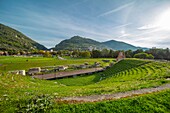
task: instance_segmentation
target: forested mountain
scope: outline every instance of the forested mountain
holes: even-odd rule
[[[62,41],[54,47],[54,50],[89,50],[96,49],[101,50],[107,48],[105,49],[120,50],[133,50],[142,49],[142,48],[134,46],[130,44],[127,44],[127,43],[114,40],[112,40],[104,42],[99,42],[91,39],[78,36],[73,36],[72,38],[68,39]],[[39,49],[37,50],[46,50],[47,48],[33,40],[26,36],[20,32],[14,29],[9,27],[2,24],[0,24],[0,50],[14,50],[18,51],[23,50],[27,51]]]
[[[115,50],[136,50],[140,48],[141,47],[137,47],[127,43],[114,40],[110,40],[110,41],[103,42],[102,44],[104,44],[106,46]]]
[[[134,46],[130,44],[124,43],[126,42],[121,42],[113,40],[108,41],[104,42],[99,42],[88,38],[84,38],[79,36],[76,36],[72,37],[72,38],[61,41],[60,43],[55,46],[55,50],[79,50],[77,49],[81,50],[102,49],[107,48],[105,49],[121,50],[133,50],[142,49],[142,48]]]
[[[6,26],[2,24],[0,24],[0,50],[25,50],[27,51],[37,49],[46,50],[47,48],[40,44],[35,41],[34,41],[26,36],[20,32],[10,27]]]
[[[60,43],[55,46],[55,49],[58,50],[82,50],[95,49],[99,49],[108,48],[108,47],[97,41],[91,39],[85,38],[79,36],[76,36],[72,37],[72,38],[61,41]]]

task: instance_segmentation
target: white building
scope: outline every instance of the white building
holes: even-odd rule
[[[68,66],[59,66],[58,69],[59,71],[68,69]]]
[[[40,67],[36,67],[34,68],[30,68],[28,72],[29,75],[33,75],[37,73],[41,72],[41,68]]]
[[[19,70],[19,74],[22,75],[26,75],[26,74],[25,70]]]
[[[88,67],[85,65],[80,65],[80,68],[84,69]]]
[[[24,75],[25,76],[26,75],[25,70],[17,70],[13,71],[9,71],[9,73],[19,75]]]

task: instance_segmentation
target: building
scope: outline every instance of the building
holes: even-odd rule
[[[25,70],[17,70],[13,71],[9,71],[9,73],[19,75],[24,75],[25,77],[26,73]]]
[[[94,67],[100,67],[100,63],[99,62],[95,62],[94,65]]]
[[[19,70],[19,74],[22,75],[26,75],[26,74],[25,70]]]
[[[125,56],[124,52],[119,52],[118,56],[116,60],[118,62],[124,59],[125,57]]]
[[[58,69],[60,71],[68,69],[68,66],[59,66]]]
[[[79,67],[83,69],[87,68],[87,66],[85,65],[80,65]]]
[[[37,73],[40,73],[41,72],[41,68],[40,67],[36,67],[34,68],[30,68],[28,72],[29,75],[33,75]]]

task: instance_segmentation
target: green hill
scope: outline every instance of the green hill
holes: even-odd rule
[[[137,47],[127,43],[114,40],[110,40],[110,41],[103,42],[102,44],[104,44],[106,46],[115,50],[136,50],[140,48],[141,47]]]
[[[9,27],[2,24],[0,24],[0,50],[27,50],[25,51],[37,49],[44,50],[48,49],[47,48],[40,44],[34,41],[26,36],[20,32],[14,29]]]
[[[137,47],[127,43],[113,40],[108,41],[104,42],[99,42],[88,38],[84,38],[79,36],[76,36],[72,37],[72,38],[61,41],[60,43],[55,46],[55,50],[79,50],[77,49],[82,50],[100,49],[99,50],[106,48],[108,49],[119,50],[133,50],[142,49],[144,48]]]
[[[87,50],[91,48],[100,49],[107,48],[106,46],[101,43],[91,39],[85,38],[79,36],[75,36],[71,38],[66,40],[61,41],[60,43],[55,46],[55,49],[58,50],[78,50],[76,49],[83,50]]]

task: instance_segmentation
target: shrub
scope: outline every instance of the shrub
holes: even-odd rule
[[[152,54],[142,53],[138,53],[134,55],[135,58],[148,59],[154,59],[154,56]]]
[[[25,102],[22,102],[22,105],[21,102],[19,102],[17,112],[22,112],[26,113],[33,112],[47,112],[47,110],[51,109],[53,105],[53,103],[52,98],[54,97],[47,95],[39,95],[41,96],[36,96],[30,99]]]
[[[147,58],[150,59],[154,59],[154,56],[152,54],[148,54]]]

